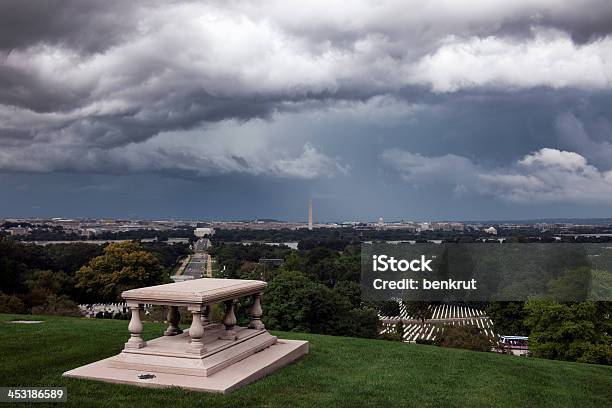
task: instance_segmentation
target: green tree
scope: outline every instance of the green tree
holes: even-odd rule
[[[112,243],[104,248],[104,254],[93,259],[86,265],[80,268],[76,273],[77,287],[83,289],[91,301],[119,301],[121,293],[126,290],[169,282],[168,274],[157,257],[143,249],[139,242],[130,242]]]
[[[521,335],[525,336],[529,333],[528,329],[525,325],[525,319],[527,316],[527,312],[524,308],[524,302],[492,302],[487,309],[487,314],[491,319],[494,325],[494,331],[500,335]]]
[[[530,330],[530,350],[533,356],[552,359],[597,363],[612,364],[611,315],[611,307],[609,302],[585,302],[566,304],[543,300],[534,300],[526,303],[525,308],[528,314],[525,323]]]
[[[555,299],[559,301],[582,301],[587,300],[591,288],[592,274],[591,268],[587,267],[578,267],[576,268],[566,270],[557,277],[552,279],[548,283],[548,295],[551,299]]]
[[[31,290],[37,288],[44,290],[49,294],[69,294],[72,290],[74,286],[73,278],[66,274],[60,271],[43,270],[33,271],[30,277],[26,282],[27,287]]]
[[[359,308],[361,305],[361,288],[359,283],[351,281],[338,281],[334,287],[334,290],[340,294],[348,299],[350,303],[352,308]]]
[[[393,300],[389,300],[385,301],[380,301],[379,306],[380,314],[383,316],[388,316],[392,317],[399,316],[400,314],[400,309],[399,304],[397,301]]]
[[[351,299],[345,295],[344,287],[340,290],[332,289],[320,283],[313,281],[301,272],[295,271],[287,271],[280,269],[268,283],[263,299],[263,316],[264,322],[268,328],[287,331],[299,331],[338,335],[366,337],[376,337],[378,333],[378,320],[376,310],[368,308],[352,308]]]

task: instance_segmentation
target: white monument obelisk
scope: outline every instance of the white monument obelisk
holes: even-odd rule
[[[313,229],[313,210],[312,199],[309,200],[308,209],[308,229],[311,230]]]

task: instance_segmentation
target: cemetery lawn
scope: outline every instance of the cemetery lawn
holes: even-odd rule
[[[383,341],[296,333],[273,333],[283,338],[302,339],[310,341],[310,353],[300,360],[257,382],[224,396],[176,389],[152,389],[65,378],[60,377],[63,372],[119,353],[127,337],[127,321],[26,315],[0,315],[0,386],[59,386],[68,388],[68,401],[66,407],[284,407],[493,407],[599,407],[612,406],[612,367],[535,359]],[[161,336],[164,324],[145,323],[145,339]],[[16,319],[43,320],[41,324],[14,324],[9,322]],[[32,404],[40,408],[46,404]]]

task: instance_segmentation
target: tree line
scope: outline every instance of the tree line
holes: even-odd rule
[[[380,331],[378,313],[388,316],[398,315],[397,302],[367,302],[362,297],[360,285],[360,246],[350,243],[338,250],[338,244],[328,245],[324,240],[318,245],[304,246],[298,251],[287,247],[258,244],[247,245],[223,243],[214,246],[210,252],[217,262],[216,277],[243,279],[260,279],[269,284],[263,296],[264,322],[269,329],[361,337],[378,338]],[[0,313],[78,314],[77,303],[119,302],[122,290],[169,282],[169,275],[181,259],[191,251],[186,244],[171,245],[133,241],[100,245],[78,243],[41,246],[0,239]],[[526,302],[500,302],[469,304],[477,309],[486,308],[497,334],[530,336],[530,352],[536,357],[594,363],[612,364],[612,302],[557,302],[541,300]],[[457,329],[458,333],[448,332],[439,344],[471,344],[483,349],[484,339],[472,330]],[[411,314],[424,321],[431,318],[427,302],[411,302]],[[248,301],[237,304],[237,316],[242,323],[248,321]]]
[[[40,245],[20,243],[12,240],[0,239],[0,313],[26,313],[78,315],[77,303],[119,302],[122,290],[150,284],[156,284],[169,281],[169,275],[180,259],[190,252],[189,246],[183,244],[171,245],[160,243],[143,243],[131,241],[101,245],[81,243]]]

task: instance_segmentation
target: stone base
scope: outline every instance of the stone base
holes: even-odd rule
[[[209,352],[202,356],[187,358],[169,355],[161,357],[153,348],[149,350],[158,355],[145,353],[150,344],[163,339],[176,339],[181,336],[175,336],[156,339],[148,342],[147,347],[137,350],[126,350],[117,356],[86,365],[64,373],[65,377],[95,380],[157,388],[175,386],[193,390],[225,394],[265,376],[308,353],[308,342],[293,340],[279,340],[265,332],[267,336],[258,335],[249,337],[242,342],[238,340],[235,346],[222,348],[217,352]],[[228,352],[233,349],[237,352],[229,356]],[[245,330],[241,333],[245,336],[250,333]],[[258,349],[254,352],[244,350]],[[273,343],[264,347],[265,343]]]
[[[145,347],[138,349],[126,348],[118,355],[109,360],[109,367],[161,373],[181,374],[205,377],[209,376],[271,346],[277,342],[277,338],[266,331],[255,330],[236,326],[236,330],[231,338],[225,336],[226,332],[223,327],[206,331],[203,337],[200,350],[194,350],[193,345],[190,341],[188,331],[177,336],[164,336],[148,341]]]

